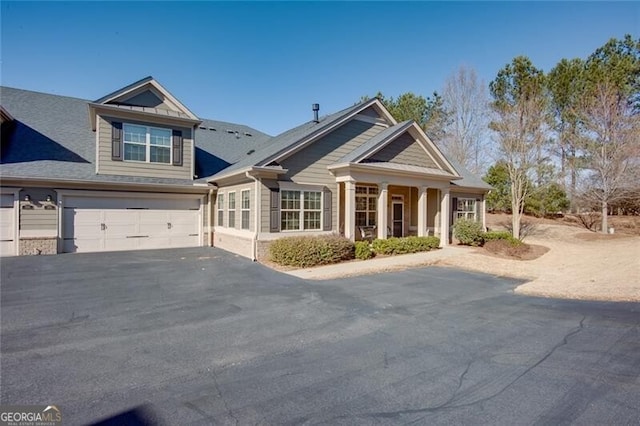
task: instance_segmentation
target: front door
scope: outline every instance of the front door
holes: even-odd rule
[[[403,230],[403,220],[404,206],[403,202],[399,201],[394,201],[392,204],[392,237],[401,237],[404,235]]]

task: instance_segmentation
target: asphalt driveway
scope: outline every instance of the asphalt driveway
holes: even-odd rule
[[[338,280],[305,282],[213,248],[181,250],[7,258],[1,262],[1,404],[53,404],[60,407],[65,424],[88,424],[143,406],[131,414],[174,425],[240,424],[506,424],[638,424],[640,420],[640,305],[549,300],[513,295],[516,282],[485,275],[433,267]]]

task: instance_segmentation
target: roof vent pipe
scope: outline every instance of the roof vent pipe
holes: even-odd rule
[[[313,105],[312,103],[312,108],[314,115],[314,122],[318,123],[319,121],[319,120],[318,114],[320,107],[318,103],[314,103]]]

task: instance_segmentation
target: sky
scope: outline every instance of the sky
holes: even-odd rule
[[[319,103],[321,116],[351,106],[364,95],[374,96],[379,90],[388,97],[410,92],[426,96],[441,90],[447,78],[461,66],[474,68],[487,85],[514,56],[527,55],[538,68],[548,71],[562,58],[586,57],[612,37],[621,39],[626,33],[640,37],[640,2],[238,2],[16,2],[0,1],[0,83],[5,86],[94,100],[142,78],[151,75],[199,117],[248,125],[273,136],[312,118],[311,103]]]

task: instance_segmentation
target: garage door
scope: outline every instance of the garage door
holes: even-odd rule
[[[10,256],[16,254],[16,242],[15,240],[16,230],[14,200],[14,194],[0,194],[0,256]]]
[[[63,225],[63,252],[88,252],[167,248],[201,246],[200,227],[201,222],[200,199],[192,198],[167,199],[151,198],[117,198],[70,196],[64,198]]]

